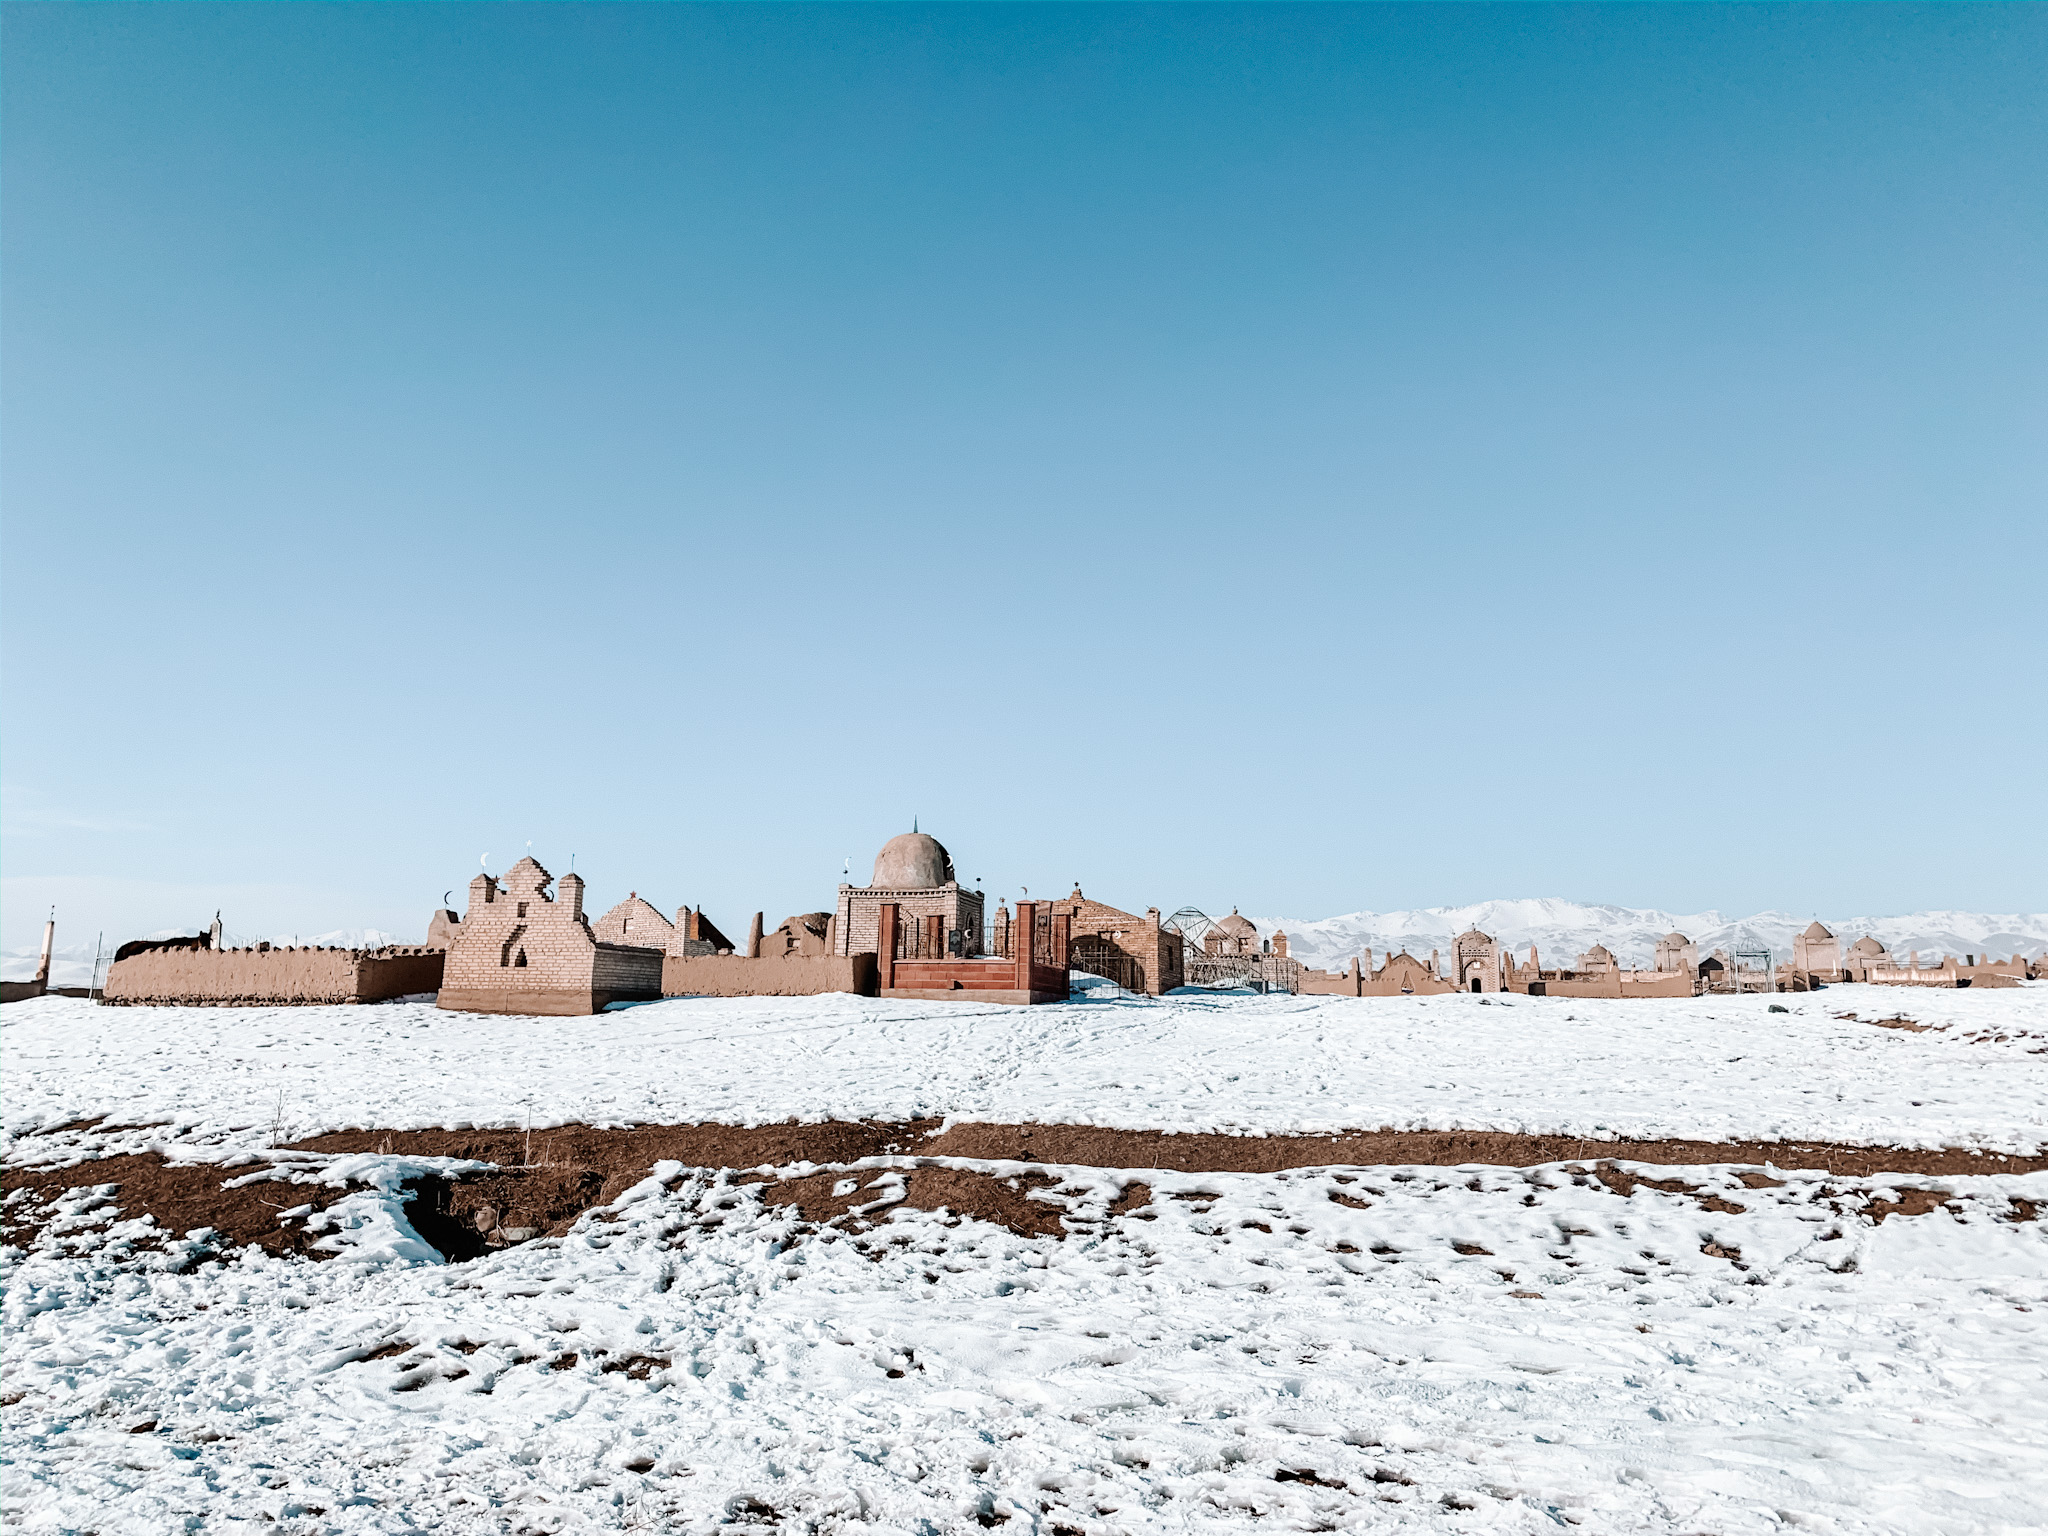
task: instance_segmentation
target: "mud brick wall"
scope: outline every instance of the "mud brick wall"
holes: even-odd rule
[[[107,1003],[240,1006],[357,1003],[439,990],[444,952],[422,945],[373,950],[263,947],[223,950],[173,949],[150,951],[116,962],[110,969],[104,993]]]
[[[879,989],[874,954],[805,956],[752,959],[736,955],[685,958],[672,954],[666,957],[661,968],[661,991],[663,996],[803,996],[839,992],[873,997]]]

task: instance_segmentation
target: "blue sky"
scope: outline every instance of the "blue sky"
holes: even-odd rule
[[[5,939],[29,943],[50,900],[72,938],[225,918],[237,932],[422,927],[443,890],[525,851],[588,876],[592,901],[704,902],[720,921],[828,906],[841,870],[919,817],[991,891],[1087,889],[1118,904],[1317,914],[1543,893],[1688,910],[2021,910],[2044,903],[2043,512],[2048,13],[2037,8],[10,6],[4,26],[4,484]]]

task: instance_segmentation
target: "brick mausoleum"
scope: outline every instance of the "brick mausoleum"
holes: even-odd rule
[[[557,897],[547,893],[554,877],[529,856],[507,871],[502,881],[483,873],[471,881],[468,909],[450,939],[438,1005],[451,1010],[532,1015],[567,1015],[599,1012],[611,1002],[655,999],[661,995],[662,948],[601,942],[582,910],[584,881],[572,873],[561,878]]]

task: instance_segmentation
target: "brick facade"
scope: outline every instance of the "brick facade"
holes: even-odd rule
[[[500,882],[485,873],[471,881],[468,908],[448,947],[438,1006],[465,1011],[542,1015],[595,1013],[614,1001],[652,999],[660,996],[662,949],[600,942],[582,910],[584,882],[573,873],[560,879],[558,897],[547,894],[553,877],[531,857],[520,860]]]
[[[1049,917],[1041,954],[1036,927],[1040,904],[1019,902],[1010,957],[896,958],[898,931],[911,922],[894,902],[884,902],[878,912],[876,961],[879,996],[896,998],[1024,1005],[1062,1001],[1069,996],[1068,919],[1057,915]]]
[[[737,948],[701,911],[687,907],[679,909],[667,947],[670,952],[690,956],[707,956],[733,952]]]
[[[840,886],[834,926],[836,954],[877,953],[880,910],[886,904],[895,904],[904,923],[940,917],[949,932],[956,930],[971,937],[978,948],[983,928],[984,898],[981,892],[964,889],[955,881],[934,888],[916,889]]]
[[[1088,898],[1077,885],[1071,897],[1049,903],[1049,912],[1068,919],[1070,939],[1070,961],[1076,969],[1087,970],[1090,955],[1104,950],[1129,964],[1108,966],[1104,970],[1126,972],[1109,976],[1130,990],[1157,996],[1185,985],[1183,940],[1179,934],[1162,930],[1160,911],[1149,907],[1143,917]]]
[[[629,893],[629,897],[609,910],[593,924],[593,933],[598,942],[639,947],[652,947],[666,950],[676,928],[660,911],[635,893]]]

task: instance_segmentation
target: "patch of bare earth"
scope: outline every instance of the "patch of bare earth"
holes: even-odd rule
[[[839,1164],[891,1154],[1183,1172],[1262,1173],[1321,1166],[1484,1165],[1518,1168],[1591,1158],[1665,1165],[1770,1165],[1859,1177],[1888,1173],[1928,1176],[2031,1173],[2048,1169],[2048,1155],[2018,1156],[1964,1149],[1911,1149],[1800,1142],[1717,1142],[1682,1140],[1595,1140],[1503,1132],[1353,1131],[1330,1136],[1185,1134],[1072,1125],[959,1124],[940,1132],[938,1119],[892,1122],[831,1122],[743,1127],[709,1125],[604,1129],[577,1125],[533,1132],[530,1156],[521,1130],[343,1131],[295,1143],[292,1149],[337,1153],[375,1152],[473,1158],[513,1167],[527,1163],[603,1168],[637,1181],[656,1160],[671,1159],[693,1167],[751,1168],[796,1163]]]
[[[1066,1236],[1060,1205],[1032,1198],[1033,1191],[1053,1186],[1059,1181],[1038,1173],[1006,1177],[976,1171],[927,1166],[911,1170],[905,1178],[905,1193],[901,1201],[890,1200],[888,1208],[904,1206],[989,1222],[1023,1236]],[[860,1186],[844,1194],[834,1192],[841,1184],[869,1185],[872,1175],[851,1177],[830,1172],[768,1183],[761,1193],[764,1204],[793,1207],[806,1220],[823,1225],[844,1219],[879,1203],[876,1189]]]
[[[300,1227],[280,1222],[283,1210],[305,1206],[322,1210],[349,1193],[345,1188],[266,1182],[223,1189],[223,1183],[255,1171],[246,1165],[226,1170],[213,1163],[173,1163],[157,1153],[115,1155],[58,1168],[7,1168],[0,1177],[4,1190],[4,1241],[22,1247],[51,1220],[53,1201],[78,1189],[114,1185],[111,1202],[95,1213],[108,1221],[149,1216],[167,1239],[210,1228],[220,1246],[239,1249],[253,1244],[269,1253],[322,1256],[310,1246],[314,1239]]]
[[[474,1159],[496,1166],[458,1179],[422,1178],[410,1183],[409,1217],[419,1235],[452,1260],[565,1232],[588,1211],[608,1205],[661,1161],[712,1169],[787,1169],[807,1162],[824,1172],[759,1176],[763,1200],[819,1225],[865,1228],[898,1204],[996,1224],[1022,1236],[1065,1237],[1067,1226],[1051,1173],[974,1171],[925,1165],[888,1174],[844,1165],[884,1156],[942,1157],[1001,1163],[1199,1172],[1265,1173],[1324,1166],[1483,1165],[1517,1168],[1563,1163],[1626,1199],[1640,1186],[1690,1198],[1712,1213],[1740,1214],[1742,1203],[1679,1178],[1651,1178],[1618,1164],[1745,1166],[1735,1176],[1747,1190],[1782,1186],[1762,1166],[1820,1170],[1845,1178],[2014,1174],[2048,1169],[2048,1156],[1790,1143],[1603,1141],[1490,1132],[1357,1131],[1331,1136],[1184,1135],[1064,1125],[965,1124],[946,1129],[929,1120],[735,1126],[716,1125],[482,1130],[344,1131],[298,1142],[290,1152],[370,1153]],[[23,1244],[46,1222],[52,1200],[66,1191],[112,1184],[107,1217],[149,1215],[169,1236],[211,1227],[218,1245],[326,1257],[301,1228],[279,1218],[290,1207],[324,1209],[346,1190],[271,1180],[223,1188],[252,1169],[173,1163],[156,1154],[122,1154],[55,1167],[15,1166],[5,1170],[7,1242]],[[1906,1188],[1857,1208],[1874,1221],[1944,1210],[1952,1198],[1943,1190]],[[1109,1218],[1156,1219],[1151,1186],[1133,1180],[1106,1210]],[[1366,1209],[1375,1190],[1331,1190],[1338,1204]],[[2032,1220],[2035,1207],[2018,1200],[2010,1220]],[[1173,1198],[1206,1206],[1211,1197],[1178,1191]]]

